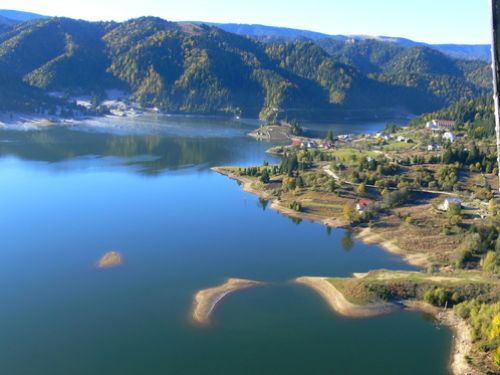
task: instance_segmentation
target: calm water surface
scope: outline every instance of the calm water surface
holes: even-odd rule
[[[244,137],[250,126],[219,120],[188,118],[152,118],[133,121],[105,119],[76,126],[28,130],[0,130],[0,327],[0,373],[12,375],[123,374],[215,375],[224,374],[446,374],[451,334],[418,313],[401,312],[373,319],[353,320],[335,316],[318,296],[306,288],[288,282],[301,275],[343,276],[376,268],[411,269],[399,259],[373,246],[353,242],[347,231],[333,230],[329,234],[323,226],[307,222],[297,223],[271,210],[257,198],[241,191],[236,183],[209,170],[214,165],[250,165],[273,159],[264,153],[268,145]],[[194,292],[220,283],[229,276],[269,281],[269,286],[240,292],[229,297],[216,308],[212,326],[203,328],[193,326],[188,319]],[[95,270],[94,263],[108,250],[121,251],[125,263],[117,269]]]

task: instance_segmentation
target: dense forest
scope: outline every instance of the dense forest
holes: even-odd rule
[[[495,136],[494,106],[492,97],[488,96],[483,96],[463,102],[455,103],[447,107],[440,110],[422,115],[412,120],[411,125],[415,126],[422,125],[429,120],[437,118],[449,119],[457,122],[459,126],[467,130],[470,136],[477,139]]]
[[[393,113],[425,113],[458,102],[470,100],[488,92],[489,73],[487,64],[479,61],[457,60],[425,46],[407,47],[373,41],[346,42],[326,41],[297,41],[266,43],[224,31],[220,28],[188,23],[173,23],[152,16],[122,22],[89,22],[63,18],[46,18],[4,26],[0,31],[0,80],[5,83],[0,86],[1,109],[40,111],[58,101],[46,97],[49,92],[63,92],[66,97],[84,94],[104,98],[108,89],[120,89],[130,93],[131,98],[144,107],[155,107],[173,113],[223,114],[265,118],[330,119],[338,117],[358,117],[381,116]]]

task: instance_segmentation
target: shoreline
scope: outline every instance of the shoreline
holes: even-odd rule
[[[304,285],[310,288],[320,295],[333,311],[345,317],[354,318],[368,318],[388,314],[399,309],[399,308],[396,304],[388,303],[376,303],[364,305],[357,305],[349,302],[339,290],[324,277],[299,277],[294,280],[295,283]]]
[[[314,278],[302,277],[294,280],[294,282],[308,286],[321,296],[328,304],[332,310],[341,315],[352,318],[367,318],[393,312],[401,308],[429,313],[435,317],[439,323],[448,327],[453,331],[452,348],[449,367],[454,375],[482,375],[485,374],[472,367],[467,360],[472,351],[472,339],[469,326],[466,321],[456,315],[451,311],[445,311],[421,301],[401,301],[401,305],[387,305],[366,307],[350,303],[337,288],[323,278]],[[332,228],[348,229],[350,227],[337,218],[327,218],[313,217],[307,214],[294,211],[280,205],[279,200],[270,196],[266,192],[255,189],[252,185],[254,180],[240,176],[224,168],[214,167],[212,170],[241,183],[244,191],[254,194],[259,197],[271,201],[271,208],[289,217],[317,222]],[[353,228],[356,234],[356,239],[368,244],[374,244],[380,246],[383,250],[395,255],[400,256],[405,263],[423,269],[430,264],[427,254],[418,252],[412,253],[402,249],[396,243],[396,239],[386,239],[380,234],[367,227],[363,228]],[[325,283],[330,284],[331,288],[327,285],[325,288]]]
[[[280,205],[278,199],[274,198],[265,192],[254,188],[252,185],[255,182],[251,178],[240,176],[223,167],[213,167],[210,169],[242,184],[243,191],[253,194],[262,199],[271,201],[270,208],[280,213],[292,218],[304,220],[308,220],[322,224],[330,228],[353,229],[356,234],[356,239],[366,244],[374,244],[379,246],[385,251],[399,256],[408,264],[423,269],[430,264],[426,253],[417,253],[409,254],[404,250],[395,244],[395,239],[390,240],[384,239],[380,234],[374,233],[369,227],[359,228],[351,228],[341,219],[336,217],[326,218],[301,212],[298,212],[286,207]]]
[[[193,322],[200,325],[207,325],[210,323],[212,314],[217,304],[225,297],[230,294],[240,290],[246,289],[251,287],[263,285],[263,283],[257,281],[244,279],[230,278],[223,283],[217,286],[200,290],[193,296],[193,305],[191,315]]]
[[[255,189],[252,185],[254,181],[248,177],[239,176],[223,167],[212,167],[211,170],[240,183],[243,191],[253,194],[260,198],[271,202],[270,208],[288,217],[304,220],[308,220],[320,223],[331,228],[340,228],[347,229],[347,225],[339,218],[326,218],[301,212],[298,212],[286,207],[280,205],[279,200],[271,196],[267,193],[263,191]]]
[[[213,167],[210,169],[242,184],[243,191],[254,194],[260,198],[272,201],[271,202],[270,208],[289,217],[304,220],[308,220],[319,223],[331,228],[349,229],[349,226],[339,218],[326,218],[295,211],[289,208],[281,206],[278,200],[272,197],[265,192],[254,188],[252,185],[254,181],[248,177],[239,176],[232,172],[222,167]],[[386,240],[379,234],[375,233],[368,227],[362,229],[354,228],[356,235],[356,239],[361,241],[366,244],[374,244],[378,245],[384,250],[392,254],[400,256],[406,263],[420,268],[424,268],[430,264],[425,253],[420,253],[410,254],[396,245],[394,240]]]
[[[133,114],[127,113],[122,115],[113,113],[101,114],[85,114],[65,117],[54,115],[44,115],[11,111],[0,111],[0,129],[13,130],[34,130],[51,126],[62,126],[81,125],[88,121],[93,121],[101,119],[131,119],[129,120],[145,118],[153,116],[162,116],[170,118],[199,118],[227,120],[235,119],[234,117],[214,114],[171,113],[156,111],[151,108],[143,108],[129,107],[137,111]],[[240,119],[244,121],[259,123],[259,119],[250,118]]]
[[[362,305],[357,305],[350,302],[345,298],[344,294],[340,291],[324,277],[300,277],[294,280],[295,283],[305,285],[318,293],[334,312],[345,317],[352,318],[369,318],[391,313],[402,309],[408,311],[418,311],[432,315],[440,324],[451,329],[453,333],[452,342],[452,347],[449,362],[449,367],[454,375],[483,375],[483,373],[473,368],[469,364],[467,359],[472,350],[472,338],[470,329],[465,320],[459,317],[452,310],[444,310],[421,301],[411,300],[407,300],[401,301],[400,305],[389,303]]]
[[[410,254],[401,248],[395,243],[395,239],[389,240],[385,239],[379,234],[373,232],[369,227],[364,228],[356,234],[356,239],[361,241],[366,244],[374,244],[380,246],[384,250],[392,254],[400,256],[407,264],[420,268],[426,268],[430,263],[425,253],[418,253]]]
[[[432,315],[440,324],[450,328],[453,333],[451,355],[449,361],[449,367],[454,375],[484,375],[484,373],[473,368],[468,362],[468,358],[472,350],[472,336],[468,325],[465,320],[456,315],[453,311],[440,309],[425,302],[412,300],[408,300],[402,302],[406,310],[410,310],[423,312]]]

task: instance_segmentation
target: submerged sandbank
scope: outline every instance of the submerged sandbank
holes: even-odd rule
[[[214,309],[218,302],[219,302],[226,296],[231,293],[244,289],[256,286],[262,285],[263,283],[257,281],[251,280],[232,278],[228,278],[226,282],[218,286],[201,290],[196,293],[193,301],[192,318],[196,323],[205,325],[210,323],[210,319]]]
[[[119,266],[123,264],[123,259],[122,255],[118,252],[114,251],[111,251],[104,254],[97,263],[96,266],[99,268],[108,268],[115,267]]]
[[[375,303],[363,305],[354,304],[348,301],[345,297],[333,284],[329,282],[327,278],[321,277],[300,277],[294,280],[297,283],[305,285],[311,288],[319,294],[335,312],[346,317],[357,318],[365,318],[377,316],[393,312],[398,309],[397,305],[390,303]]]

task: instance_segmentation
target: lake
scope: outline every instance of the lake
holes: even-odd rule
[[[437,328],[432,319],[416,312],[402,312],[366,320],[347,319],[334,314],[316,293],[289,281],[298,276],[344,276],[373,269],[413,269],[399,258],[371,245],[354,242],[348,231],[332,230],[311,222],[299,223],[267,208],[266,203],[240,189],[237,183],[209,170],[214,165],[248,165],[277,160],[264,153],[271,144],[258,142],[244,136],[255,125],[217,119],[178,117],[149,117],[138,119],[101,119],[65,127],[57,126],[26,130],[0,130],[0,301],[0,373],[9,375],[148,374],[190,375],[252,374],[446,374],[451,346],[451,331]],[[211,326],[197,327],[188,319],[195,291],[221,284],[228,277],[247,278],[270,282],[267,286],[234,293],[216,307]],[[98,259],[110,249],[123,253],[123,266],[102,271],[94,266]],[[363,127],[377,131],[381,124]]]

